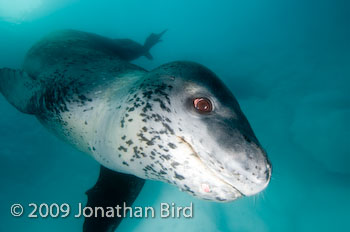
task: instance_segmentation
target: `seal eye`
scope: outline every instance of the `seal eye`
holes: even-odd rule
[[[206,98],[195,98],[193,101],[194,108],[200,113],[208,113],[212,111],[212,104],[210,100]]]

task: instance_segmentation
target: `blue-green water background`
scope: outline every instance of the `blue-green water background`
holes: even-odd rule
[[[70,28],[93,32],[114,38],[131,38],[142,43],[149,33],[170,29],[164,36],[164,41],[152,50],[154,61],[141,58],[134,62],[150,70],[166,62],[177,60],[192,60],[203,64],[218,74],[234,93],[260,141],[267,151],[274,167],[272,180],[268,188],[259,195],[224,204],[208,202],[194,198],[172,186],[158,182],[148,182],[134,205],[159,207],[160,202],[174,202],[178,205],[194,204],[194,217],[190,219],[125,219],[118,231],[245,231],[350,231],[350,93],[350,2],[346,0],[286,0],[184,1],[89,0],[81,1],[57,1],[44,2],[25,17],[14,19],[6,16],[0,17],[0,67],[19,68],[26,52],[34,42],[47,33],[57,29]],[[85,191],[95,183],[98,173],[98,165],[95,161],[60,141],[44,129],[33,116],[20,114],[0,95],[0,231],[9,232],[16,231],[80,231],[84,220],[71,217],[64,219],[41,219],[15,218],[10,215],[10,206],[14,203],[69,203],[73,205],[86,201]],[[0,7],[6,11],[6,1],[1,0]]]

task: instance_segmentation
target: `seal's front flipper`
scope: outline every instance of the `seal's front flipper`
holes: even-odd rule
[[[87,206],[92,208],[99,207],[103,207],[106,213],[106,207],[116,207],[118,204],[122,209],[120,210],[121,216],[123,216],[124,208],[124,201],[126,206],[131,206],[141,190],[145,182],[145,180],[132,175],[124,174],[116,172],[101,166],[99,179],[93,188],[87,191],[88,199]],[[97,217],[92,217],[86,218],[83,227],[83,232],[111,232],[115,230],[120,223],[124,217],[117,217],[116,213],[113,217],[106,217],[105,214],[103,218],[100,213]]]
[[[147,37],[147,38],[143,46],[145,52],[144,56],[149,59],[153,59],[149,51],[154,45],[162,41],[161,39],[162,35],[168,30],[165,30],[158,34],[153,33]]]
[[[0,91],[8,101],[20,111],[24,113],[33,114],[35,109],[31,105],[33,97],[36,93],[38,89],[38,85],[36,81],[32,78],[25,72],[21,70],[17,70],[6,68],[2,68],[0,71]]]

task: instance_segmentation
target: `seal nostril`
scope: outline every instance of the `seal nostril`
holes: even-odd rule
[[[243,134],[244,139],[249,143],[251,143],[252,142],[250,138],[248,136],[244,135]]]

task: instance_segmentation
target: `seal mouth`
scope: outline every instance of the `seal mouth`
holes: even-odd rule
[[[178,139],[186,145],[187,145],[192,152],[192,155],[205,167],[206,167],[209,172],[218,179],[222,182],[231,187],[238,192],[241,196],[246,196],[241,191],[231,184],[226,181],[214,172],[203,162],[198,154],[189,142],[186,141],[184,137],[177,136]]]

